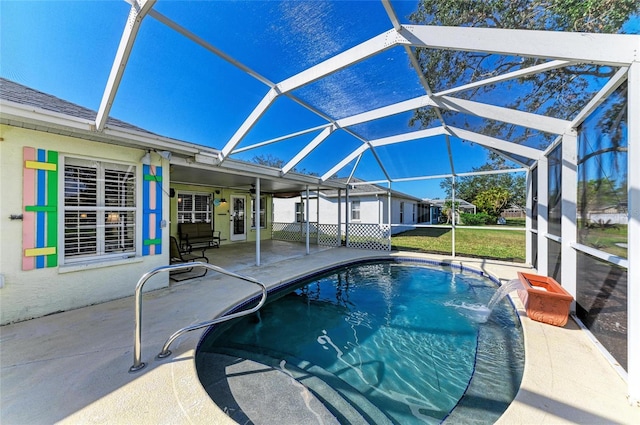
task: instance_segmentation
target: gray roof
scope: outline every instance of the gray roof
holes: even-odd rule
[[[349,191],[350,196],[379,195],[387,195],[388,189],[384,187],[372,184],[358,184],[353,186],[350,186]],[[409,199],[418,202],[422,202],[421,199],[399,191],[391,190],[392,197]],[[321,192],[325,197],[338,197],[338,190],[326,190]],[[337,178],[330,181],[338,182],[347,184],[348,178]],[[350,183],[361,183],[365,181],[360,179],[353,177],[355,178],[351,178]],[[341,196],[345,196],[344,192]]]
[[[92,121],[96,119],[97,112],[51,95],[39,91],[20,84],[16,82],[0,77],[0,98],[9,101],[75,117]],[[144,129],[114,118],[109,117],[107,121],[107,126],[114,128],[128,129],[146,133],[153,135],[158,135]]]
[[[443,206],[445,202],[450,201],[450,199],[429,199],[425,198],[422,202],[428,203],[435,206]],[[456,198],[456,202],[458,202],[460,207],[463,208],[471,208],[471,207],[475,208],[475,205],[467,201],[460,198]]]

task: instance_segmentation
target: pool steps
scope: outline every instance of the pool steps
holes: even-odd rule
[[[341,424],[371,424],[390,425],[398,423],[391,419],[356,389],[332,373],[321,367],[302,360],[296,359],[286,353],[270,352],[256,353],[252,351],[243,349],[242,344],[234,344],[226,347],[216,347],[215,351],[219,354],[250,360],[270,367],[274,369],[282,371],[282,359],[286,359],[285,372],[309,389],[327,408],[338,419]]]

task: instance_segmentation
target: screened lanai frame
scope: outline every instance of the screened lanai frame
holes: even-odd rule
[[[278,82],[272,81],[155,9],[156,0],[129,0],[131,9],[95,121],[95,129],[102,132],[113,104],[142,22],[148,17],[160,22],[267,87],[268,91],[228,139],[222,141],[217,156],[208,151],[194,157],[194,161],[221,168],[229,167],[231,157],[258,147],[262,148],[303,135],[312,135],[311,139],[279,169],[282,176],[290,173],[330,137],[337,133],[346,133],[356,141],[355,148],[320,172],[319,185],[346,168],[348,176],[356,175],[358,163],[364,154],[372,155],[384,178],[378,181],[366,181],[362,184],[385,182],[390,186],[399,181],[454,177],[465,174],[456,169],[452,151],[448,149],[450,173],[436,175],[392,176],[377,151],[387,146],[443,136],[448,147],[452,138],[468,141],[499,154],[527,171],[527,263],[534,264],[539,272],[556,277],[568,291],[578,298],[580,289],[578,261],[596,261],[623,271],[626,288],[626,368],[619,369],[628,382],[629,399],[633,403],[640,403],[640,262],[631,260],[640,258],[640,109],[640,35],[591,34],[501,29],[423,26],[404,23],[396,15],[392,0],[382,0],[381,4],[387,16],[389,29]],[[581,126],[613,92],[626,83],[627,110],[626,136],[628,226],[626,258],[579,243],[578,196],[579,141]],[[457,93],[485,85],[495,84],[577,64],[592,64],[610,66],[617,70],[590,101],[568,120],[457,97]],[[302,89],[392,49],[403,49],[423,94],[343,116],[332,116],[299,96]],[[546,60],[533,66],[434,92],[423,75],[413,51],[418,47],[480,52]],[[274,103],[280,98],[286,98],[323,120],[321,124],[245,145],[241,143]],[[448,125],[442,111],[450,111],[490,120],[494,120],[558,136],[550,145],[540,148],[491,137],[468,129]],[[440,125],[381,137],[364,137],[352,129],[359,125],[426,107],[434,108]],[[550,208],[549,200],[558,194],[562,194]],[[555,187],[550,180],[550,175],[559,178]]]

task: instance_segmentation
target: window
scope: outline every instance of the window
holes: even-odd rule
[[[296,222],[304,222],[304,203],[300,202],[295,204],[295,218]]]
[[[71,158],[66,158],[64,168],[64,256],[66,262],[81,261],[91,257],[106,256],[114,254],[135,253],[136,213],[136,170],[135,166],[108,163]]]
[[[260,214],[259,218],[260,220],[260,227],[265,229],[266,225],[266,213],[265,208],[266,204],[266,200],[265,196],[261,196],[259,204]],[[254,228],[256,227],[255,212],[255,200],[256,199],[252,198],[251,203],[251,227]]]
[[[400,202],[400,216],[399,223],[404,223],[404,202]]]
[[[416,223],[416,212],[417,206],[414,204],[412,204],[412,223]]]
[[[212,210],[210,194],[179,192],[177,201],[178,203],[178,223],[186,223],[205,222],[210,223],[212,219]]]
[[[360,200],[355,200],[351,201],[351,219],[355,221],[359,221],[361,216],[360,215]]]

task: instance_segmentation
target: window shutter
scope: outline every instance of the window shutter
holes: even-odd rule
[[[143,236],[143,255],[152,255],[161,254],[162,242],[162,233],[160,225],[162,218],[162,167],[158,167],[151,165],[143,165],[143,227],[142,232]]]

